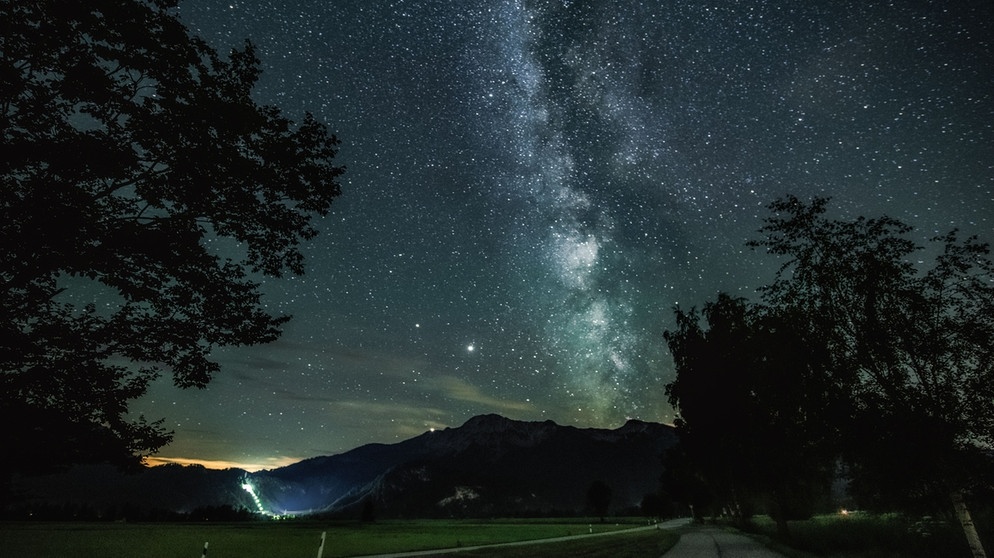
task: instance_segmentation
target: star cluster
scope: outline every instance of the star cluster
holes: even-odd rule
[[[776,262],[743,246],[761,224],[766,204],[782,194],[828,195],[843,216],[887,214],[910,222],[926,238],[954,227],[990,238],[994,211],[994,19],[989,2],[739,2],[568,0],[287,1],[245,0],[226,4],[181,2],[180,18],[222,51],[250,37],[263,56],[264,72],[256,97],[296,117],[311,111],[344,140],[339,160],[348,167],[342,199],[307,249],[308,274],[265,283],[269,309],[294,315],[280,342],[218,352],[225,371],[203,392],[178,392],[163,383],[140,406],[149,416],[167,416],[178,435],[162,455],[266,466],[458,424],[475,414],[494,412],[525,420],[550,419],[570,425],[616,427],[629,417],[670,421],[663,385],[674,376],[661,334],[671,323],[673,305],[697,306],[721,290],[748,297],[768,278]]]

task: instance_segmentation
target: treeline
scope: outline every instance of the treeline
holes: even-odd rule
[[[188,512],[184,512],[135,504],[112,505],[104,507],[95,506],[88,503],[63,503],[59,504],[37,503],[4,510],[0,516],[5,521],[78,521],[111,522],[125,521],[130,522],[240,522],[261,520],[261,516],[244,507],[225,505],[197,507]]]
[[[676,424],[681,442],[669,456],[666,472],[667,495],[693,506],[696,515],[726,513],[744,520],[754,513],[771,514],[783,536],[789,536],[787,520],[807,517],[831,500],[840,483],[858,507],[930,515],[943,512],[958,518],[976,556],[983,555],[968,507],[988,504],[994,487],[994,275],[989,245],[976,237],[962,238],[954,230],[921,247],[911,236],[913,227],[890,217],[845,219],[830,218],[827,198],[805,202],[791,196],[772,203],[759,238],[747,244],[780,259],[780,269],[755,301],[720,293],[700,310],[676,308],[676,328],[664,334],[676,366],[677,378],[666,387],[669,400],[678,413]]]

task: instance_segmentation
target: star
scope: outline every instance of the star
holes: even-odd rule
[[[458,0],[412,3],[397,11],[389,3],[228,0],[221,11],[202,2],[182,2],[182,20],[222,53],[253,39],[264,68],[253,96],[295,118],[310,111],[344,142],[336,162],[348,167],[342,195],[329,216],[314,222],[320,234],[305,245],[306,276],[265,280],[265,304],[293,317],[275,344],[217,350],[222,369],[207,395],[156,384],[134,411],[182,423],[164,454],[235,461],[238,455],[311,456],[341,452],[371,441],[392,441],[487,412],[582,426],[617,427],[628,418],[672,421],[664,389],[675,373],[661,333],[674,325],[672,306],[699,307],[719,290],[752,299],[781,262],[744,246],[762,224],[766,204],[782,194],[831,196],[840,217],[891,215],[923,231],[920,242],[955,227],[994,242],[994,170],[989,164],[994,117],[988,37],[994,36],[994,10],[988,1],[957,5],[938,15],[924,3],[841,2],[810,4],[736,3],[706,12],[695,2],[642,1],[619,10],[613,1],[545,2]],[[284,416],[284,425],[239,415],[233,401],[254,400]],[[319,418],[324,427],[288,432],[285,424],[309,424]],[[535,406],[499,407],[501,400],[535,402]],[[912,54],[892,47],[896,42],[923,47]]]

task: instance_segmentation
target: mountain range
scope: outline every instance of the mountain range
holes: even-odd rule
[[[156,509],[187,513],[196,508],[228,506],[279,515],[316,515],[353,517],[373,509],[378,517],[472,517],[579,514],[588,511],[588,488],[597,481],[611,488],[610,513],[637,507],[645,495],[658,491],[664,451],[678,441],[672,426],[632,420],[615,430],[561,426],[551,421],[526,423],[491,414],[473,417],[460,427],[437,430],[394,444],[369,444],[341,454],[311,458],[285,467],[252,473],[240,469],[212,470],[197,466],[164,465],[127,475],[107,466],[80,466],[62,474],[19,479],[24,506],[55,506],[81,502],[95,509]]]

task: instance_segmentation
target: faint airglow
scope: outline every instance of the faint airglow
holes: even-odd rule
[[[256,472],[262,470],[279,468],[299,462],[304,458],[287,456],[272,458],[267,458],[259,462],[244,462],[217,460],[211,460],[177,457],[150,456],[144,459],[144,464],[150,467],[174,464],[185,466],[201,466],[208,469],[222,470],[236,468],[251,472]]]

